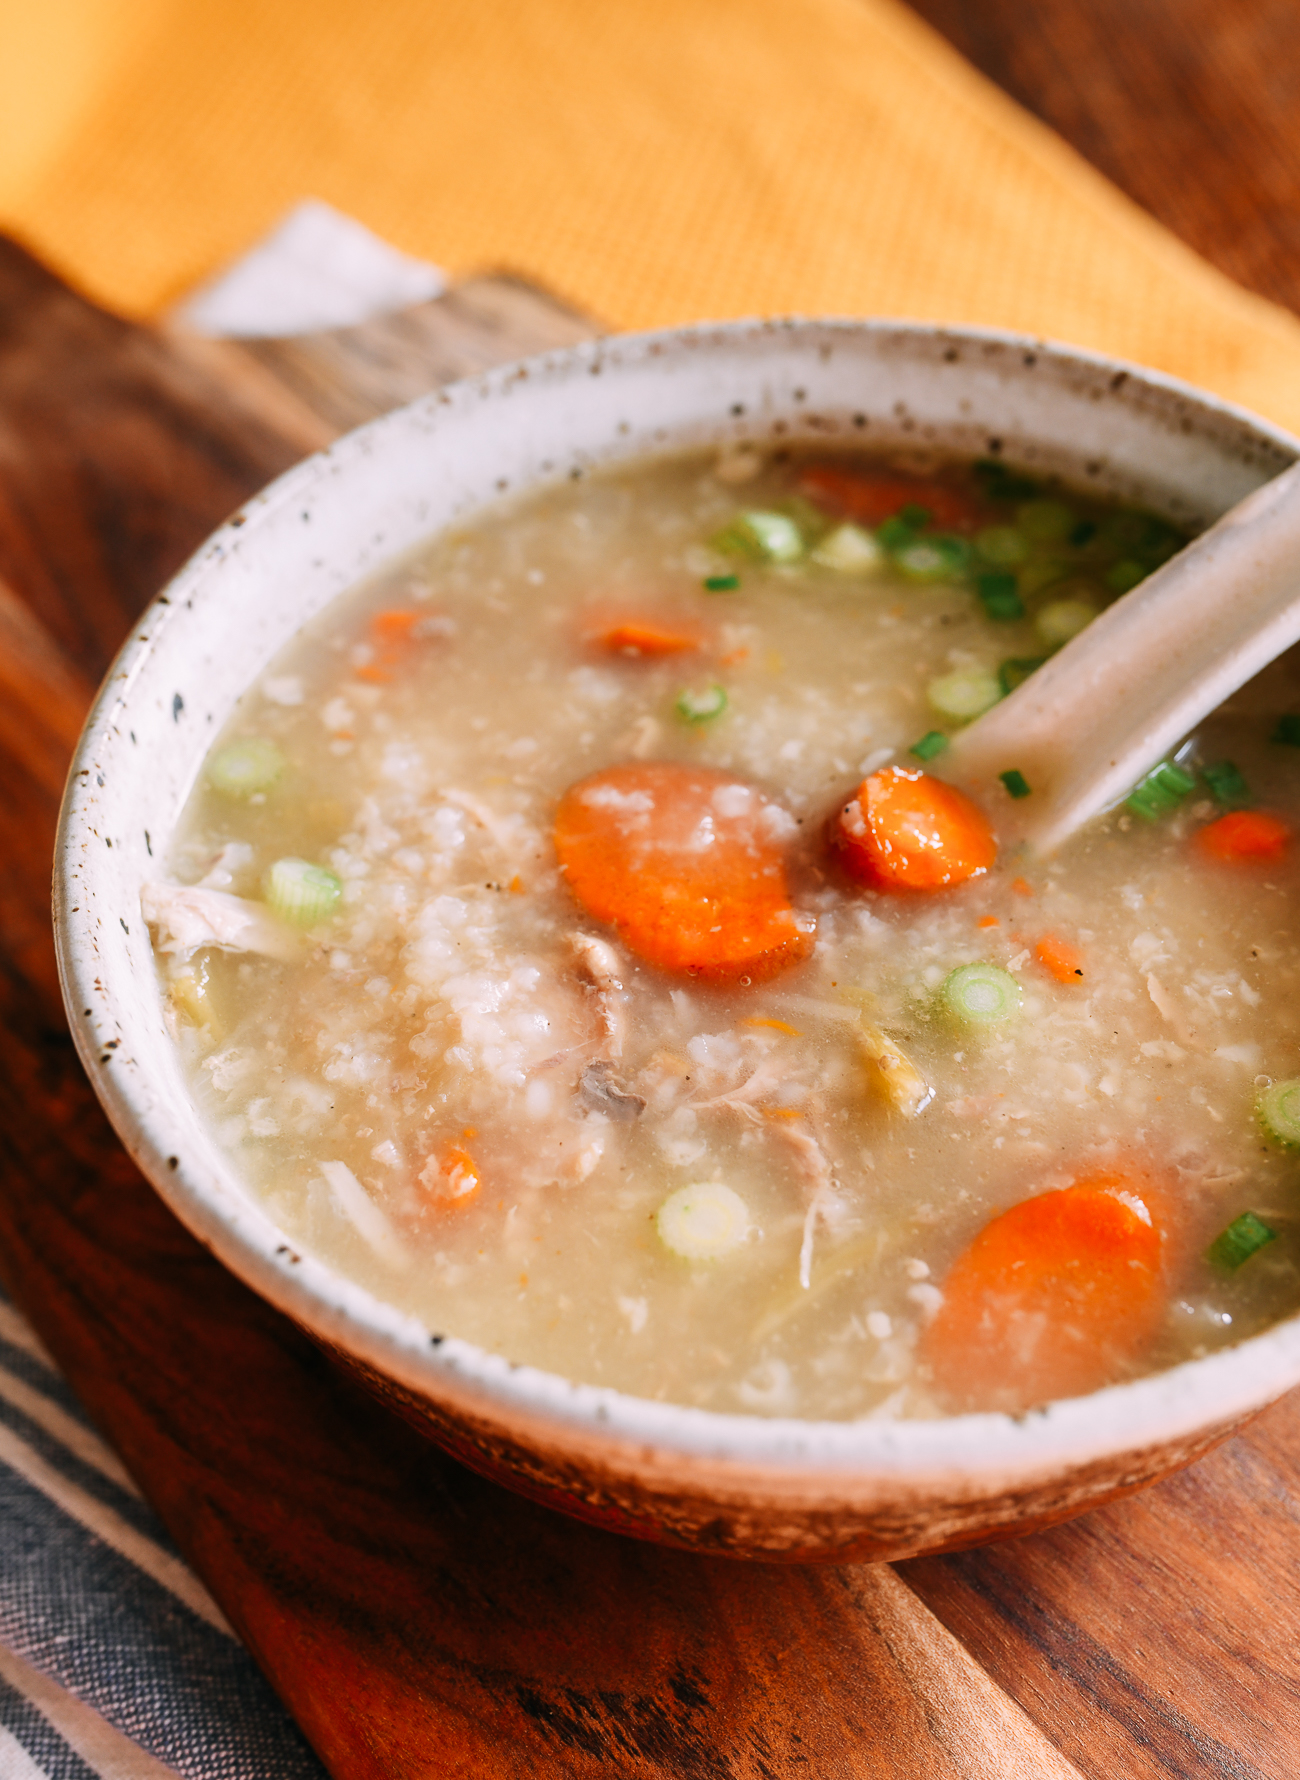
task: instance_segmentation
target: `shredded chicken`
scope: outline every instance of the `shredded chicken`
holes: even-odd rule
[[[626,1032],[626,999],[621,975],[622,967],[618,954],[610,942],[576,930],[566,937],[573,954],[579,974],[596,993],[597,1008],[604,1028],[609,1056],[616,1061],[621,1058]]]
[[[148,883],[141,888],[141,912],[146,923],[157,930],[156,949],[184,961],[206,945],[237,952],[251,952],[288,962],[301,950],[298,937],[262,904],[210,888]]]

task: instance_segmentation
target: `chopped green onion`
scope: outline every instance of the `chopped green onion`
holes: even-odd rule
[[[702,691],[683,689],[676,698],[675,707],[678,714],[685,722],[701,723],[718,717],[727,709],[728,695],[722,686],[716,684]]]
[[[1073,548],[1082,548],[1092,541],[1097,532],[1097,524],[1090,520],[1084,519],[1079,522],[1070,533],[1068,541]]]
[[[1001,568],[1014,567],[1025,561],[1030,553],[1030,547],[1024,535],[1014,527],[1003,525],[993,525],[981,529],[975,536],[974,543],[978,554],[987,562]]]
[[[999,664],[998,675],[999,683],[1004,694],[1008,694],[1025,681],[1039,667],[1043,665],[1046,658],[1010,658]]]
[[[976,592],[987,616],[995,622],[1013,622],[1023,617],[1025,609],[1017,588],[1016,577],[1006,572],[993,572],[979,575],[976,580]]]
[[[931,730],[910,747],[909,752],[914,756],[924,761],[932,759],[949,746],[949,737],[941,731]]]
[[[1261,1249],[1276,1239],[1276,1233],[1251,1211],[1246,1211],[1233,1220],[1212,1243],[1205,1256],[1211,1264],[1227,1271],[1235,1271]]]
[[[341,899],[343,887],[338,876],[327,868],[296,857],[287,857],[276,861],[270,868],[264,881],[265,900],[272,910],[285,921],[304,928],[312,928],[333,914]]]
[[[1150,567],[1164,561],[1180,547],[1184,540],[1176,529],[1155,515],[1135,510],[1109,514],[1098,526],[1098,540],[1123,557],[1141,559]]]
[[[1106,570],[1103,578],[1111,591],[1121,595],[1129,591],[1143,580],[1150,571],[1150,567],[1131,559],[1122,559]]]
[[[877,541],[889,552],[898,552],[916,541],[916,530],[900,516],[896,515],[885,520],[876,530]]]
[[[1034,618],[1035,631],[1046,646],[1053,649],[1060,647],[1075,637],[1098,616],[1098,608],[1090,602],[1079,598],[1062,598],[1050,602],[1041,608]]]
[[[1195,786],[1195,778],[1171,760],[1158,764],[1134,789],[1125,801],[1125,807],[1145,821],[1153,822],[1169,814]]]
[[[947,535],[934,535],[918,539],[893,552],[895,564],[908,578],[920,581],[934,581],[963,575],[969,567],[970,547],[964,539]]]
[[[987,669],[969,668],[959,670],[932,680],[927,689],[927,696],[932,707],[942,716],[962,721],[969,721],[997,703],[1003,694],[997,676]]]
[[[218,750],[206,767],[206,777],[211,787],[228,796],[247,797],[267,789],[278,779],[284,769],[285,761],[280,749],[271,741],[260,737],[250,737],[237,740]]]
[[[1233,762],[1225,760],[1202,767],[1202,775],[1218,803],[1228,808],[1241,808],[1249,804],[1252,800],[1247,781]]]
[[[846,574],[867,574],[875,572],[884,564],[884,553],[876,539],[869,531],[851,523],[845,523],[832,530],[811,553],[811,560],[818,565]]]
[[[749,511],[741,514],[713,540],[714,547],[728,554],[745,556],[752,559],[781,563],[798,561],[804,555],[804,539],[796,522],[786,514],[772,511]]]
[[[913,529],[919,531],[929,524],[933,517],[930,509],[920,504],[909,503],[903,506],[899,511],[898,517],[907,525]]]
[[[955,969],[946,978],[939,991],[940,1006],[950,1018],[965,1026],[981,1028],[1000,1024],[1018,1012],[1021,1004],[1021,986],[1011,974],[992,963],[980,962]]]
[[[1024,776],[1018,769],[1010,769],[999,774],[999,778],[1010,796],[1014,799],[1023,799],[1031,794],[1031,788]]]
[[[706,1182],[683,1187],[671,1194],[660,1206],[655,1220],[659,1238],[671,1252],[686,1260],[703,1261],[720,1258],[744,1242],[751,1227],[748,1209],[743,1199],[729,1187],[719,1182]]]
[[[1047,498],[1037,498],[1023,503],[1016,509],[1017,524],[1027,537],[1038,543],[1063,542],[1074,529],[1078,517],[1066,504]]]
[[[703,584],[705,591],[712,593],[736,591],[740,586],[740,579],[737,574],[724,574],[710,575],[704,579]]]
[[[1257,1115],[1267,1135],[1286,1147],[1300,1148],[1300,1079],[1291,1078],[1275,1082],[1261,1092],[1256,1103]]]
[[[1300,748],[1300,715],[1289,713],[1281,716],[1270,738],[1274,742]]]

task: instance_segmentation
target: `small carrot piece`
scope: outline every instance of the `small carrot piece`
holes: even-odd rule
[[[1041,937],[1035,947],[1035,958],[1060,983],[1077,984],[1083,977],[1083,955],[1076,947],[1054,934],[1049,933]]]
[[[796,917],[788,892],[785,865],[786,837],[794,832],[791,818],[754,788],[726,773],[674,761],[629,762],[594,774],[565,791],[556,813],[555,845],[570,891],[592,916],[613,926],[630,950],[658,968],[715,983],[764,980],[804,958],[811,951],[814,922]]]
[[[1011,886],[1013,893],[1026,898],[1031,898],[1035,894],[1032,886],[1022,877],[1018,876],[1012,882]]]
[[[869,526],[877,525],[909,506],[925,508],[934,524],[944,529],[972,527],[987,518],[984,502],[976,495],[935,482],[900,475],[865,471],[841,464],[827,463],[809,465],[799,477],[799,491],[823,509]]]
[[[921,1341],[921,1355],[945,1404],[951,1411],[998,1410],[1014,1413],[1046,1401],[1085,1394],[1117,1379],[1140,1357],[1158,1329],[1163,1307],[1162,1233],[1151,1203],[1154,1196],[1142,1175],[1116,1172],[1088,1176],[1067,1188],[1028,1199],[991,1220],[956,1261],[943,1284],[944,1301]]]
[[[1288,826],[1278,818],[1265,812],[1252,810],[1235,810],[1197,830],[1193,842],[1204,855],[1219,861],[1233,863],[1279,859],[1285,851],[1291,832]]]
[[[597,633],[593,639],[609,652],[638,657],[661,657],[695,650],[701,647],[701,636],[683,628],[669,628],[665,625],[647,620],[627,620]]]
[[[855,795],[832,820],[830,839],[850,876],[867,887],[890,892],[935,891],[987,873],[996,859],[996,842],[986,816],[958,789],[917,769],[897,765],[881,769],[864,780]]]
[[[461,1207],[481,1189],[481,1173],[471,1154],[459,1145],[450,1145],[441,1156],[426,1164],[420,1175],[421,1183],[430,1189],[434,1197],[441,1205]]]
[[[998,917],[991,915],[985,915],[979,919],[977,925],[981,928],[992,928],[1000,925],[1000,921]]]
[[[427,612],[396,608],[382,611],[371,616],[370,627],[373,643],[372,659],[353,669],[357,679],[374,684],[385,684],[392,680],[394,671],[411,645],[429,635],[444,634],[447,621]]]

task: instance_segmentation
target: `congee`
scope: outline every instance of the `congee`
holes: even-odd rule
[[[143,890],[168,1013],[196,1099],[239,1173],[289,1239],[438,1332],[578,1380],[719,1411],[814,1418],[895,1417],[1028,1407],[1137,1376],[1238,1340],[1297,1307],[1293,1148],[1300,1144],[1300,955],[1293,932],[1300,749],[1296,664],[1278,662],[1058,855],[1043,861],[999,850],[998,831],[1029,775],[963,786],[944,779],[946,741],[1181,546],[1185,535],[1164,517],[1028,478],[999,459],[968,465],[735,447],[566,483],[438,536],[309,624],[248,692],[208,756],[158,879]]]

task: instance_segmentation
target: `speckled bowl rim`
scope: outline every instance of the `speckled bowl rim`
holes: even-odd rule
[[[1300,1380],[1300,1314],[1236,1345],[1144,1378],[1018,1416],[985,1413],[931,1421],[808,1421],[712,1411],[638,1398],[607,1387],[580,1384],[431,1331],[299,1249],[241,1190],[219,1152],[177,1159],[174,1107],[132,1061],[142,1035],[123,1019],[112,960],[99,945],[109,915],[96,901],[100,806],[97,782],[128,768],[131,710],[151,693],[150,668],[161,641],[189,610],[220,589],[220,565],[237,552],[249,552],[276,515],[347,476],[405,427],[449,427],[526,376],[561,391],[568,380],[726,343],[745,345],[782,333],[808,351],[828,340],[889,334],[1074,368],[1085,381],[1123,384],[1238,427],[1259,445],[1260,460],[1279,468],[1300,455],[1300,440],[1254,415],[1162,374],[1105,356],[1001,331],[907,322],[791,319],[725,323],[598,340],[455,384],[360,429],[285,473],[245,505],[199,549],[132,629],[91,711],[71,769],[56,848],[55,919],[60,973],[73,1037],[93,1085],[127,1149],[172,1211],[234,1274],[316,1336],[423,1398],[497,1422],[545,1429],[561,1445],[572,1434],[587,1452],[595,1442],[649,1467],[701,1464],[839,1499],[853,1478],[914,1490],[957,1481],[971,1494],[1050,1476],[1106,1457],[1174,1442],[1257,1411]]]

